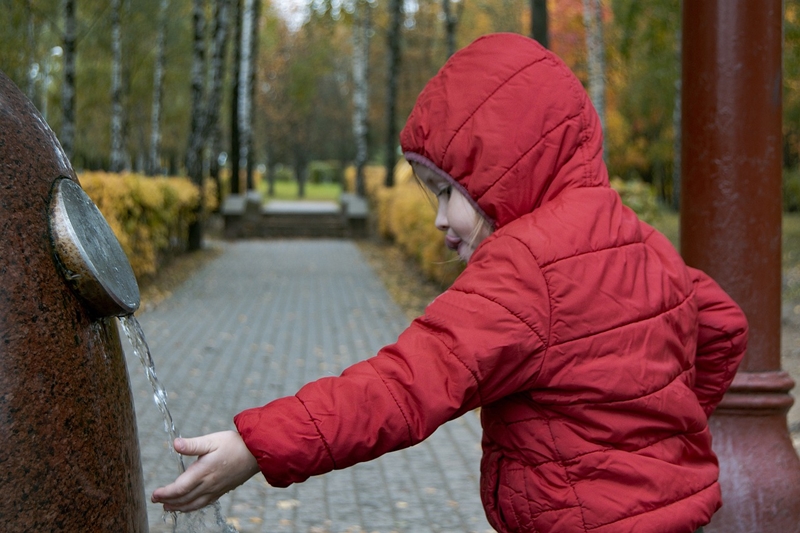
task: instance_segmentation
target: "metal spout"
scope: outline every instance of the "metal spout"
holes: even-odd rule
[[[78,183],[68,178],[60,178],[54,182],[50,202],[49,225],[51,238],[61,272],[68,284],[96,316],[100,317],[121,316],[132,314],[140,305],[140,295],[138,285],[130,264],[119,242],[102,214]]]

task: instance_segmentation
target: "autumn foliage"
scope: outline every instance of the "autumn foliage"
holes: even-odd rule
[[[78,177],[82,187],[98,207],[119,240],[138,279],[154,274],[162,261],[172,253],[185,249],[188,225],[196,216],[195,212],[200,195],[199,189],[186,178],[153,178],[130,173],[116,174],[97,172],[85,172]],[[206,186],[206,207],[213,207],[217,194]]]

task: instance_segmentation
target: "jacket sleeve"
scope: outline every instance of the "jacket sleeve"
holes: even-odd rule
[[[282,487],[334,469],[341,469],[417,443],[431,435],[441,424],[483,404],[491,402],[530,385],[537,375],[546,336],[540,324],[548,324],[549,304],[544,280],[537,267],[526,284],[520,284],[521,251],[530,256],[514,238],[493,245],[490,253],[482,246],[454,285],[429,305],[424,316],[417,319],[401,334],[395,344],[385,347],[374,357],[349,367],[338,377],[323,378],[302,387],[294,396],[278,399],[262,407],[247,410],[234,417],[236,426],[270,485]],[[514,312],[512,302],[533,302],[528,313]],[[498,270],[497,265],[504,263],[508,268]]]
[[[689,268],[695,287],[695,296],[698,307],[698,333],[696,359],[696,377],[694,390],[706,415],[710,416],[731,384],[746,350],[748,331],[747,320],[742,310],[719,286],[716,282],[700,270]]]

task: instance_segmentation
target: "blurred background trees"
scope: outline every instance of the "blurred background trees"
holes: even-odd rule
[[[545,33],[547,46],[563,58],[589,89],[592,81],[594,99],[602,98],[610,175],[651,184],[664,204],[676,207],[679,178],[676,168],[679,84],[680,0],[294,0],[226,0],[228,16],[224,48],[218,40],[220,0],[0,0],[0,68],[26,92],[64,144],[77,170],[130,170],[152,174],[189,175],[190,152],[200,146],[201,175],[223,163],[228,176],[237,165],[243,189],[254,186],[247,170],[273,178],[289,173],[302,186],[320,160],[337,169],[355,163],[385,164],[397,158],[397,133],[425,82],[442,66],[450,54],[486,32]],[[786,209],[800,210],[800,0],[785,0],[784,101],[784,157]],[[206,50],[199,60],[196,52],[194,8],[202,10],[204,25],[199,36]],[[202,144],[191,141],[193,116],[204,125]],[[233,99],[244,100],[249,107],[232,107]],[[251,72],[241,60],[252,56]],[[74,74],[69,75],[70,57],[74,57]],[[247,24],[246,14],[255,14],[255,21]],[[249,79],[251,86],[235,88]],[[232,190],[231,181],[220,190]]]

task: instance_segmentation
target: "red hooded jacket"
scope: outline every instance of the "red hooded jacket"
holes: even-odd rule
[[[493,224],[496,231],[478,247],[461,276],[391,345],[334,378],[324,378],[303,387],[298,393],[236,416],[236,426],[270,484],[284,486],[418,443],[444,423],[480,406],[484,431],[481,494],[489,521],[500,532],[690,532],[707,523],[721,504],[717,465],[706,420],[731,382],[746,347],[747,325],[742,311],[706,274],[687,267],[666,238],[639,220],[610,187],[602,157],[602,136],[597,115],[580,83],[558,57],[520,35],[500,34],[483,37],[453,56],[422,92],[400,137],[407,159],[429,166],[459,188]]]

